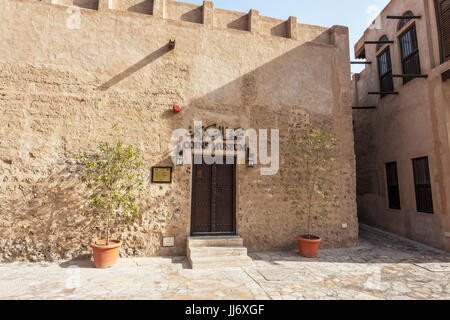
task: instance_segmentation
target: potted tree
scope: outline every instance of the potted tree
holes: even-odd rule
[[[132,223],[140,214],[139,208],[136,202],[136,193],[142,183],[142,176],[141,171],[142,161],[136,148],[130,145],[126,146],[119,138],[115,137],[113,142],[100,142],[96,153],[78,155],[74,157],[82,168],[80,178],[90,192],[89,202],[92,207],[92,212],[104,223],[105,239],[91,242],[91,247],[93,251],[94,264],[96,268],[105,268],[115,265],[122,242],[117,239],[111,239],[111,228],[115,225],[122,225]],[[117,130],[116,124],[112,130]]]
[[[338,208],[337,197],[333,196],[331,191],[333,184],[330,178],[332,175],[332,164],[335,160],[335,153],[336,143],[333,134],[327,133],[322,130],[314,128],[311,122],[308,122],[303,129],[295,131],[290,134],[288,142],[288,149],[285,155],[285,166],[280,172],[283,178],[283,183],[286,192],[289,196],[285,200],[290,201],[297,214],[305,215],[307,219],[307,234],[297,235],[298,246],[301,255],[305,257],[313,258],[317,256],[319,245],[322,240],[319,236],[313,235],[311,230],[313,220],[318,220],[327,217],[330,208]]]

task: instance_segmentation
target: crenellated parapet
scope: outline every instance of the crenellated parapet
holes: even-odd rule
[[[210,29],[231,30],[236,30],[269,36],[273,36],[297,40],[302,38],[301,33],[307,33],[316,29],[327,30],[327,28],[302,24],[297,23],[297,17],[291,17],[287,20],[283,20],[261,16],[257,10],[252,9],[247,13],[233,11],[215,8],[213,1],[204,1],[203,5],[199,5],[169,0],[41,0],[42,3],[46,3],[65,6],[76,6],[82,9],[95,10],[100,12],[113,11],[131,12],[151,16],[155,18],[192,23],[201,24]]]

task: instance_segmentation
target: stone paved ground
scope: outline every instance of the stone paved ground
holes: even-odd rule
[[[450,299],[450,255],[391,235],[365,229],[361,231],[359,247],[354,248],[321,250],[318,259],[300,258],[297,252],[275,252],[250,254],[254,261],[248,267],[217,270],[190,270],[184,257],[121,259],[116,267],[104,270],[94,269],[89,261],[58,263],[22,263],[0,264],[0,299]]]

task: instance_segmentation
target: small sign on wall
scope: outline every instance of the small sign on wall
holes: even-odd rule
[[[174,237],[167,237],[163,238],[163,247],[174,247],[175,244],[174,241],[175,240]]]
[[[168,184],[172,183],[172,167],[152,167],[152,177],[151,182],[154,183],[168,183]]]

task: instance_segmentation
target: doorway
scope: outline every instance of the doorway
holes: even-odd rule
[[[222,164],[215,164],[209,165],[205,163],[193,165],[191,223],[191,235],[195,236],[208,235],[236,235],[236,167],[232,158],[228,162],[234,164],[227,164],[226,158]]]

